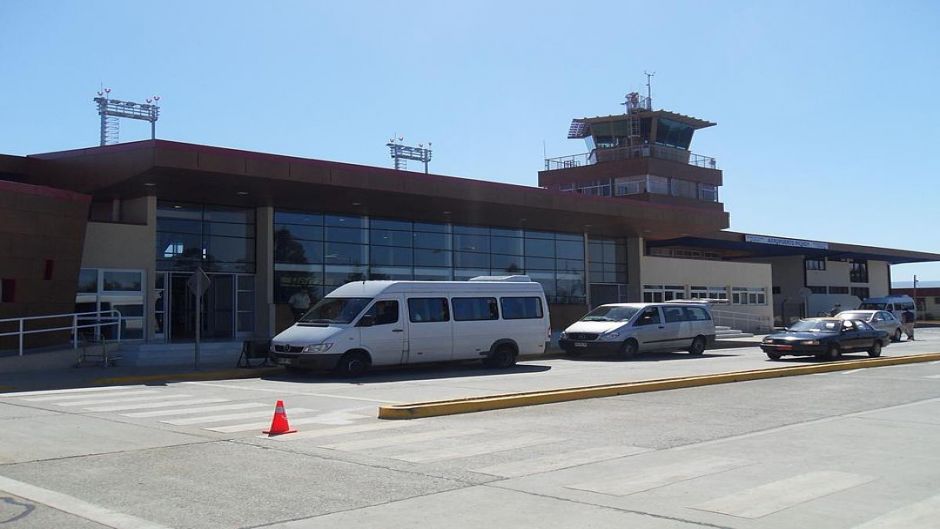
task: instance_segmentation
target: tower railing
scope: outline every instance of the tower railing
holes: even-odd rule
[[[660,145],[647,145],[610,148],[596,148],[592,152],[545,159],[545,170],[556,170],[595,164],[599,162],[613,161],[640,158],[652,158],[668,160],[709,169],[718,169],[717,160],[712,157],[696,154],[688,150]]]

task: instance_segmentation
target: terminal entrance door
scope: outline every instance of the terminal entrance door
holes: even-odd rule
[[[236,338],[236,318],[238,314],[236,299],[236,274],[209,274],[210,284],[201,301],[201,340],[231,340]],[[170,324],[167,329],[170,341],[179,342],[193,341],[195,337],[196,296],[186,286],[191,273],[170,273],[169,278],[169,316]]]

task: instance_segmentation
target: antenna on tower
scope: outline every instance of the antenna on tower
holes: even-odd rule
[[[651,72],[644,71],[644,73],[647,77],[647,90],[648,94],[647,97],[649,104],[650,111],[652,109],[651,88],[651,77],[655,76],[655,72],[649,73]]]

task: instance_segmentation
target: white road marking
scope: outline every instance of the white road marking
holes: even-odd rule
[[[84,411],[99,412],[124,411],[129,410],[149,409],[164,408],[176,406],[229,402],[229,399],[211,398],[204,398],[202,399],[193,399],[180,401],[176,399],[169,401],[164,401],[144,403],[129,404],[83,408]]]
[[[940,375],[929,375],[924,378],[933,379],[940,379]]]
[[[317,393],[305,392],[285,391],[281,389],[258,388],[245,386],[202,382],[184,382],[184,384],[200,385],[225,388],[255,391],[279,394],[289,394],[293,396],[311,396],[360,401],[385,404],[400,404],[402,401],[396,401],[368,398],[339,395]]]
[[[71,407],[86,406],[102,404],[111,404],[166,400],[192,397],[186,393],[180,395],[156,395],[144,397],[119,398],[113,399],[97,399],[67,402],[55,405],[65,407]]]
[[[124,386],[115,386],[95,387],[52,390],[32,391],[8,393],[0,394],[0,397],[4,398],[13,397],[22,397],[38,395],[67,394],[76,393],[96,392],[99,391],[111,391],[128,389],[133,388],[140,389],[146,386],[134,385],[135,386],[126,385]]]
[[[673,484],[679,482],[719,473],[751,464],[750,461],[735,459],[715,457],[708,457],[685,462],[671,464],[645,469],[636,469],[637,475],[582,483],[566,486],[569,488],[616,496],[624,496]]]
[[[101,506],[86,502],[72,496],[34,486],[5,477],[0,475],[0,489],[8,493],[28,500],[46,505],[54,509],[71,514],[114,529],[171,529],[165,526],[140,518],[111,510]]]
[[[191,415],[200,413],[263,407],[271,407],[267,404],[259,403],[239,403],[234,404],[181,409],[141,412],[121,414],[126,417],[141,418],[186,415]]]
[[[127,397],[125,396],[154,394],[158,392],[150,389],[137,389],[139,390],[117,391],[99,395],[83,394],[59,395],[47,395],[39,397],[25,398],[24,400],[31,402],[69,401],[99,397],[105,397],[110,398],[118,396]]]
[[[851,370],[843,371],[840,373],[844,375],[852,374],[857,372],[864,371],[864,369],[855,369]]]
[[[567,468],[629,456],[650,451],[649,449],[632,446],[611,446],[586,449],[572,452],[564,452],[541,457],[498,464],[476,469],[470,469],[474,472],[484,473],[504,477],[517,477]]]
[[[418,425],[413,421],[398,421],[390,422],[377,420],[371,423],[310,430],[282,436],[269,438],[279,441],[287,441],[300,440],[323,437],[343,435],[351,433],[360,433],[364,432],[407,427],[412,427]],[[260,438],[268,438],[266,435],[261,435]]]
[[[251,430],[267,430],[272,421],[262,422],[249,423],[211,428],[203,428],[207,430],[223,433],[232,433]],[[323,424],[323,420],[320,416],[308,417],[303,417],[299,419],[291,419],[289,416],[295,413],[304,413],[316,410],[292,409],[289,415],[288,422],[291,426],[309,424]]]
[[[693,507],[694,508],[744,518],[756,519],[794,506],[815,499],[858,486],[873,481],[874,477],[834,471],[819,471],[803,474],[756,487],[716,499]]]
[[[425,463],[462,458],[549,443],[561,441],[565,439],[535,434],[510,437],[500,437],[474,443],[463,443],[436,449],[424,449],[417,451],[390,456],[391,458],[416,463]]]
[[[934,526],[940,518],[940,494],[916,503],[894,510],[855,527],[854,529],[904,529]]]
[[[273,418],[274,410],[265,410],[261,411],[255,411],[207,416],[193,417],[182,419],[164,420],[159,422],[175,425],[187,425],[212,422],[218,422],[235,419],[243,419],[265,417]],[[312,409],[298,408],[291,410],[291,414],[296,413],[300,414],[317,411]],[[271,425],[269,420],[268,425]]]
[[[363,439],[337,443],[318,445],[323,448],[345,451],[355,451],[379,448],[391,446],[402,446],[412,443],[473,435],[481,433],[485,430],[472,430],[436,430],[428,432],[412,433],[393,435],[375,439]]]

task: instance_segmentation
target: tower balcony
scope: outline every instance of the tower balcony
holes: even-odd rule
[[[671,161],[707,169],[718,170],[716,158],[696,154],[684,149],[660,145],[647,145],[610,148],[595,148],[591,152],[545,159],[545,170],[548,171],[586,166],[604,162],[646,158],[651,158]]]

